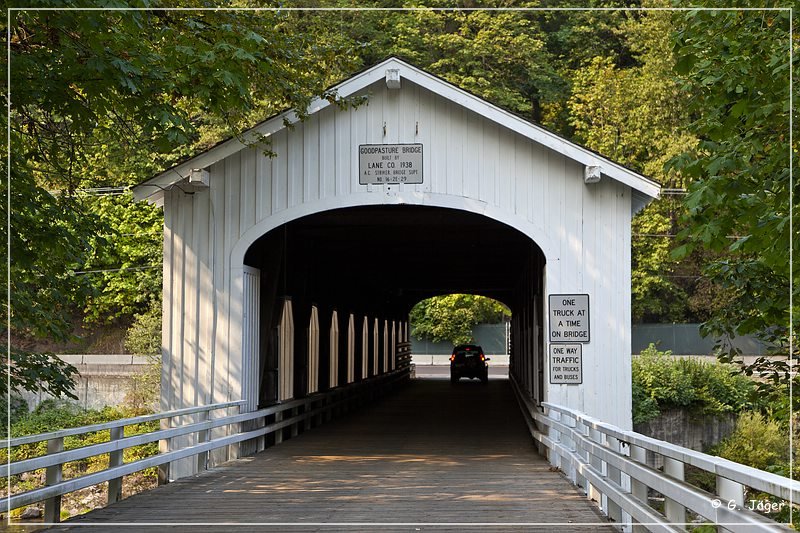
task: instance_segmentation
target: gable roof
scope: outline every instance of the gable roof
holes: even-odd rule
[[[339,97],[348,97],[385,78],[387,69],[399,69],[401,79],[406,79],[446,99],[463,106],[479,115],[584,165],[600,167],[602,174],[631,187],[633,194],[633,210],[637,211],[659,195],[660,184],[589,149],[572,142],[544,128],[490,103],[436,76],[409,64],[395,57],[391,57],[332,87]],[[272,117],[244,132],[241,136],[228,139],[132,188],[137,200],[149,198],[188,177],[192,169],[205,168],[245,148],[246,142],[275,133],[285,127],[285,122],[293,123],[299,120],[294,110],[288,110]],[[308,114],[313,114],[331,105],[328,100],[317,98],[309,105]]]

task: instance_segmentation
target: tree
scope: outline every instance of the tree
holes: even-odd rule
[[[472,329],[475,325],[483,323],[497,323],[511,315],[510,311],[502,304],[492,299],[482,296],[462,294],[452,294],[429,298],[416,304],[410,313],[411,334],[418,339],[428,338],[434,342],[446,341],[455,345],[473,342]]]
[[[793,152],[796,165],[797,144],[789,145],[789,46],[794,47],[794,68],[797,73],[798,37],[788,35],[790,12],[784,11],[692,11],[676,15],[679,25],[675,43],[678,73],[685,78],[681,89],[694,97],[686,105],[693,119],[690,128],[700,140],[697,148],[673,159],[672,166],[692,178],[681,245],[675,256],[683,257],[698,247],[725,255],[706,266],[704,273],[727,291],[730,299],[705,322],[703,332],[720,336],[755,335],[773,345],[776,353],[798,357],[797,331],[800,324],[800,280],[789,262],[789,250],[800,248],[797,224],[791,234],[789,163]],[[744,372],[769,371],[774,386],[789,379],[786,364],[761,358],[744,368]],[[794,338],[790,340],[790,300],[794,297]],[[732,361],[737,353],[730,348],[721,358]],[[799,191],[795,183],[795,199]]]
[[[689,118],[684,108],[689,96],[680,90],[672,72],[675,64],[669,37],[674,28],[669,12],[651,12],[622,20],[616,30],[629,53],[625,57],[632,65],[620,66],[616,57],[593,57],[573,73],[573,91],[567,103],[571,123],[578,141],[610,158],[644,173],[667,187],[684,187],[684,177],[674,170],[665,171],[664,163],[694,146],[697,140],[688,132]],[[691,312],[687,305],[693,286],[681,282],[693,274],[684,272],[682,278],[674,277],[679,266],[669,255],[675,245],[671,237],[678,229],[677,221],[680,209],[674,198],[666,197],[653,202],[635,217],[632,223],[632,316],[634,321],[679,321],[688,318]]]
[[[10,204],[3,207],[11,211],[11,299],[5,307],[16,343],[12,352],[12,388],[33,390],[41,385],[56,395],[69,394],[69,378],[74,369],[50,358],[27,353],[20,342],[33,338],[65,339],[70,333],[70,314],[87,293],[90,277],[69,274],[88,265],[113,266],[112,261],[154,260],[153,253],[128,251],[111,258],[97,236],[108,232],[101,217],[89,216],[88,204],[75,192],[83,186],[132,184],[204,146],[251,125],[254,121],[290,107],[302,112],[315,95],[338,101],[324,89],[352,66],[351,53],[324,35],[297,32],[298,17],[284,12],[164,11],[152,8],[139,11],[20,10],[11,14],[11,161]],[[39,7],[62,7],[60,2],[44,0]],[[108,7],[96,0],[82,4],[86,7]],[[119,211],[111,217],[125,218]]]

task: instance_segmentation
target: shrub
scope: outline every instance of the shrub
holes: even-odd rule
[[[736,366],[715,363],[708,363],[692,358],[680,358],[672,356],[670,351],[661,352],[652,344],[637,357],[634,357],[632,363],[633,417],[634,423],[646,422],[654,418],[666,408],[687,408],[700,414],[716,414],[740,411],[751,406],[749,399],[755,385],[752,380],[736,372]]]
[[[135,315],[133,322],[126,334],[125,343],[125,347],[130,353],[138,355],[153,355],[160,354],[161,350],[161,342],[162,320],[161,301],[156,299],[152,300],[148,309],[143,313]]]
[[[738,417],[735,432],[721,442],[717,448],[717,455],[735,462],[763,470],[773,471],[783,463],[788,462],[788,435],[781,428],[778,422],[765,418],[762,414],[755,412],[745,412]]]

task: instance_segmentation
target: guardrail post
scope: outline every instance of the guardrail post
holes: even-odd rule
[[[275,445],[282,443],[283,439],[283,428],[278,428],[274,433],[274,441]],[[280,423],[283,419],[283,411],[279,411],[275,413],[274,418],[275,423]]]
[[[596,502],[604,514],[608,514],[605,496],[600,490],[586,479],[586,488],[589,499]],[[607,472],[605,462],[600,458],[596,456],[591,452],[591,448],[587,446],[585,450],[585,459],[588,464],[599,472],[601,476],[606,476]],[[597,430],[582,422],[583,431],[585,436],[591,441],[601,446],[604,445],[602,434]]]
[[[109,505],[122,499],[122,477],[118,477],[108,481],[108,492],[107,501]],[[109,453],[109,468],[120,466],[124,463],[124,449]],[[124,438],[124,426],[110,428],[110,442]]]
[[[197,453],[197,469],[198,473],[207,469],[209,451]],[[209,430],[202,430],[198,432],[197,440],[198,444],[206,442],[209,440]],[[203,411],[198,414],[199,422],[206,422],[209,418],[209,411]]]
[[[291,425],[291,437],[293,438],[297,436],[298,434],[298,425],[299,425],[297,421],[294,421]],[[291,409],[290,417],[295,418],[298,414],[298,407],[295,407]]]
[[[619,505],[606,495],[606,503],[608,516],[618,523],[622,522],[622,509]],[[621,471],[617,468],[604,462],[607,477],[612,482],[624,490],[622,479]],[[622,450],[620,445],[620,441],[614,437],[605,434],[606,446],[617,454],[622,454]]]
[[[157,474],[158,478],[157,484],[161,486],[169,483],[170,469],[170,463],[167,462],[159,466]],[[170,451],[171,445],[171,438],[159,440],[159,453],[166,453]],[[167,417],[161,420],[161,429],[171,429],[172,427],[173,417]]]
[[[682,524],[686,523],[686,510],[684,506],[673,500],[665,497],[665,515],[669,521],[675,524]],[[664,473],[680,481],[684,481],[684,463],[678,460],[664,456]]]
[[[304,405],[304,413],[305,417],[304,424],[304,431],[309,431],[312,427],[312,415],[309,413],[313,412],[313,400],[309,399]]]
[[[586,478],[580,474],[579,465],[576,465],[575,480],[576,478],[575,484],[584,490],[584,492],[591,499],[593,489]],[[582,442],[580,439],[573,439],[573,445],[577,456],[586,463],[590,462],[588,451],[583,449]],[[577,419],[577,418],[570,416],[570,419],[573,420],[573,426],[578,434],[584,437],[588,438],[588,429],[584,422]]]
[[[45,523],[55,523],[60,522],[61,502],[61,495],[57,495],[53,497],[45,500],[44,519]],[[46,486],[54,485],[62,481],[62,464],[58,464],[46,468]],[[54,454],[64,450],[64,444],[63,437],[58,437],[47,441],[47,455]]]
[[[649,506],[648,493],[648,488],[645,484],[633,477],[630,477],[631,492],[634,497],[641,501],[644,505]],[[636,461],[643,465],[647,465],[647,452],[645,448],[631,444],[630,447],[630,458]],[[647,528],[641,525],[634,523],[632,529],[633,533],[643,533],[647,532]]]
[[[734,501],[738,507],[742,507],[744,504],[744,486],[739,483],[718,475],[716,477],[716,488],[718,495],[722,501],[722,506],[728,506],[730,501]]]

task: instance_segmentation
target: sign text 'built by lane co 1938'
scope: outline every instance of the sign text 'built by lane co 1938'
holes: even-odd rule
[[[550,344],[550,384],[582,384],[582,344]]]
[[[589,294],[551,294],[549,298],[549,342],[554,343],[590,343]]]
[[[422,172],[423,154],[423,144],[369,144],[367,145],[359,145],[359,184],[364,185],[405,183],[414,184],[421,184],[423,180]]]

